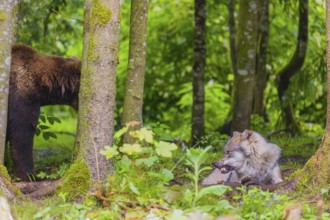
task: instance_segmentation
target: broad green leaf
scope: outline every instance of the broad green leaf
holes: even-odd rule
[[[119,139],[122,135],[126,133],[128,129],[128,127],[124,127],[122,128],[116,132],[115,131],[114,138],[115,140]]]
[[[143,164],[149,168],[158,160],[158,157],[156,156],[151,156],[147,158],[141,158],[136,160],[136,165],[139,165]]]
[[[173,179],[174,177],[173,173],[169,170],[164,168],[164,169],[161,170],[161,174],[163,175],[163,179],[167,181],[169,181]]]
[[[176,150],[177,148],[177,146],[175,144],[167,142],[161,141],[159,142],[155,142],[155,145],[156,149],[155,149],[157,154],[164,157],[171,157],[172,155],[172,151]]]
[[[196,199],[197,201],[203,197],[209,195],[215,195],[219,196],[223,195],[226,192],[230,190],[231,189],[227,186],[223,185],[213,185],[215,186],[211,186],[201,189],[198,194]]]
[[[119,154],[118,149],[117,151],[117,146],[109,147],[111,146],[105,146],[105,149],[100,151],[100,154],[104,155],[104,157],[105,155],[107,159],[110,159]]]
[[[138,195],[140,195],[140,193],[137,187],[131,182],[130,181],[129,186],[132,192]]]
[[[138,130],[135,132],[140,141],[143,141],[144,140],[149,143],[153,143],[153,139],[154,133],[150,130],[149,130],[146,128],[140,128],[142,129]]]
[[[132,162],[128,157],[127,155],[123,155],[121,159],[118,161],[116,161],[116,168],[119,168],[118,172],[120,173],[124,173],[129,171],[131,170],[131,166]]]
[[[142,152],[141,145],[137,143],[133,144],[124,144],[122,145],[124,146],[119,149],[120,151],[129,155],[132,155],[134,153],[138,153]]]
[[[195,149],[193,148],[187,149],[186,155],[188,160],[194,164],[194,166],[199,167],[208,160],[209,156],[208,152],[212,147],[213,146],[209,146],[204,149]]]

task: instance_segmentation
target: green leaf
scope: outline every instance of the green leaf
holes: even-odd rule
[[[55,133],[51,132],[43,132],[43,137],[46,141],[47,140],[51,137],[52,138],[57,139],[57,137]]]
[[[131,170],[132,161],[129,159],[127,155],[123,155],[123,156],[120,160],[116,162],[116,167],[120,168],[119,171],[119,173],[123,173],[127,172]]]
[[[124,144],[122,145],[124,146],[119,149],[120,151],[129,155],[132,155],[134,153],[138,153],[142,152],[141,145],[137,143],[133,144]]]
[[[39,125],[39,128],[42,130],[46,130],[50,128],[49,126],[43,125]]]
[[[147,158],[141,158],[136,160],[136,165],[139,165],[143,164],[149,168],[158,160],[158,157],[156,156],[151,156]]]
[[[140,193],[137,187],[131,182],[130,181],[129,186],[132,192],[138,195],[140,195]]]
[[[36,136],[39,136],[41,132],[41,131],[37,126],[36,132]]]
[[[172,151],[176,150],[177,148],[177,146],[175,144],[167,142],[161,141],[159,142],[155,142],[155,145],[156,149],[155,149],[157,154],[164,157],[171,157],[172,155]]]
[[[164,169],[161,170],[161,175],[162,173],[163,178],[165,181],[166,182],[167,182],[173,179],[174,177],[173,173],[169,170],[164,168]]]
[[[197,201],[202,198],[206,196],[211,195],[221,196],[225,193],[231,189],[227,186],[223,185],[213,185],[215,186],[211,186],[201,189],[198,194],[196,199]]]
[[[129,127],[124,127],[122,128],[116,132],[115,131],[114,138],[115,140],[120,139],[122,135],[123,135],[127,132],[128,128]]]
[[[109,147],[111,146],[105,146],[105,149],[100,151],[100,154],[104,155],[104,157],[105,155],[107,159],[110,159],[119,154],[118,149],[117,151],[117,146]]]
[[[46,123],[46,119],[44,115],[40,115],[39,118],[43,123]]]
[[[193,148],[187,149],[186,154],[187,158],[190,162],[194,164],[194,166],[198,167],[198,168],[209,159],[209,155],[208,152],[212,147],[213,146],[209,146],[204,149],[197,149]]]
[[[140,141],[143,141],[144,140],[149,143],[153,143],[153,139],[154,133],[150,130],[149,130],[146,128],[140,128],[142,129],[138,130],[135,132]]]
[[[42,179],[43,179],[48,175],[44,172],[41,172],[36,176]]]

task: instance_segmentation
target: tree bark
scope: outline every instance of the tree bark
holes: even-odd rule
[[[1,75],[0,80],[0,133],[0,164],[4,164],[5,144],[6,137],[7,117],[8,100],[9,84],[10,71],[11,59],[11,46],[15,41],[15,37],[17,28],[18,8],[19,0],[2,0],[0,10],[0,71]]]
[[[230,48],[230,55],[232,64],[232,68],[235,75],[237,72],[237,51],[236,36],[236,32],[235,15],[234,17],[235,9],[235,5],[236,1],[234,0],[229,0],[228,5],[228,12],[229,16],[228,21],[229,32]]]
[[[113,164],[112,160],[108,160],[99,152],[107,145],[111,146],[113,138],[115,98],[116,88],[116,67],[118,63],[118,53],[120,4],[118,0],[86,0],[85,5],[84,44],[80,87],[79,96],[79,107],[76,146],[78,150],[78,157],[82,156],[89,167],[93,182],[102,181],[113,172]]]
[[[234,79],[234,89],[233,114],[232,131],[242,131],[250,127],[250,116],[252,111],[253,97],[253,91],[255,84],[256,60],[258,36],[257,34],[258,30],[258,0],[251,0],[249,1],[240,1],[239,4],[237,36],[237,72]]]
[[[317,151],[314,156],[309,159],[304,167],[293,175],[297,179],[299,179],[298,185],[298,190],[305,189],[307,185],[309,189],[318,189],[322,187],[329,187],[330,181],[330,0],[326,0],[326,37],[327,43],[326,52],[327,74],[328,91],[327,94],[327,107],[326,128],[322,143]]]
[[[253,106],[252,113],[257,114],[264,117],[265,112],[264,95],[264,91],[266,87],[268,75],[266,70],[267,58],[268,41],[269,29],[269,0],[259,0],[258,7],[258,47],[256,61],[257,61],[256,68],[256,75],[254,91],[253,100]]]
[[[308,0],[299,0],[299,24],[297,41],[297,45],[294,53],[289,63],[278,73],[279,77],[278,87],[278,95],[282,106],[286,128],[291,134],[295,134],[300,130],[298,125],[295,119],[294,114],[293,107],[288,97],[286,97],[286,93],[289,87],[291,78],[300,70],[304,62],[305,57],[307,49],[308,35]]]
[[[194,47],[194,58],[192,78],[193,92],[192,117],[192,123],[191,140],[192,146],[195,146],[204,134],[204,103],[205,99],[204,82],[205,69],[206,57],[206,41],[205,37],[206,31],[206,27],[205,23],[206,19],[206,0],[195,0],[195,24]]]
[[[130,36],[128,70],[125,93],[124,102],[123,121],[123,125],[129,126],[131,130],[139,129],[142,125],[143,121],[142,114],[143,100],[144,80],[145,76],[146,50],[147,21],[148,13],[148,0],[141,0],[139,1],[132,1],[131,4],[130,27]],[[135,139],[129,135],[129,132],[127,132],[124,137],[124,142],[131,143],[135,142]],[[134,122],[136,123],[129,123]]]

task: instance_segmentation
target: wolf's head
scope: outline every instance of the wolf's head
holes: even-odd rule
[[[280,156],[280,150],[277,145],[271,143],[260,135],[259,133],[250,130],[246,130],[243,132],[234,132],[232,137],[227,143],[224,148],[224,154],[222,158],[217,162],[213,165],[216,167],[224,174],[228,173],[233,170],[237,170],[238,174],[253,172],[252,175],[256,172],[260,171],[260,169],[266,169],[276,163]]]

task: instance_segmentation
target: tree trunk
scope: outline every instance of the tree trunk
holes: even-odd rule
[[[194,58],[192,78],[193,90],[192,118],[192,123],[191,140],[192,146],[195,146],[204,134],[204,103],[205,97],[204,84],[204,80],[206,57],[206,42],[205,37],[206,27],[205,23],[206,19],[206,0],[195,0],[195,24],[194,47]]]
[[[142,125],[143,120],[142,116],[143,98],[145,66],[146,60],[146,42],[147,28],[148,6],[148,0],[141,0],[139,1],[132,1],[131,4],[130,29],[130,38],[128,66],[128,72],[126,82],[126,87],[124,100],[123,123],[124,126],[125,124],[134,130],[140,128]],[[127,132],[124,137],[124,142],[128,143],[132,143],[136,140],[128,134],[130,132]]]
[[[322,143],[316,153],[307,162],[305,166],[294,174],[299,179],[298,186],[298,190],[304,188],[308,185],[308,189],[318,189],[322,187],[329,187],[330,181],[330,0],[326,0],[326,32],[327,46],[326,51],[327,73],[328,92],[327,95],[327,106],[326,129]]]
[[[1,117],[0,124],[0,164],[4,164],[5,144],[6,137],[7,117],[8,100],[9,84],[10,69],[11,61],[11,46],[15,41],[15,34],[17,27],[18,0],[1,0],[0,15],[0,71],[1,75],[0,80],[0,119]]]
[[[256,75],[254,91],[253,100],[253,106],[252,113],[257,114],[264,117],[265,112],[264,95],[264,91],[266,87],[268,75],[266,71],[267,57],[268,42],[269,28],[269,0],[259,0],[258,15],[258,43],[256,71]]]
[[[237,36],[237,72],[234,79],[234,89],[233,114],[232,131],[242,131],[250,127],[250,116],[252,111],[253,97],[253,91],[255,84],[256,60],[258,36],[257,31],[258,33],[258,0],[251,0],[249,1],[240,1],[239,6]]]
[[[113,173],[113,164],[111,160],[107,160],[100,152],[107,145],[111,146],[113,137],[115,100],[116,86],[116,69],[118,62],[118,52],[119,30],[120,25],[119,18],[120,5],[119,0],[86,0],[85,5],[84,42],[81,79],[79,95],[79,105],[78,122],[76,144],[78,151],[78,157],[83,157],[89,168],[93,182],[101,181]]]
[[[236,32],[235,15],[234,17],[235,11],[235,0],[229,0],[228,5],[228,12],[229,16],[228,21],[229,32],[230,48],[230,55],[232,64],[232,68],[235,75],[237,72],[237,51],[236,36]]]
[[[278,87],[278,95],[282,106],[286,128],[292,135],[300,131],[298,124],[295,120],[294,114],[293,107],[288,97],[286,97],[286,93],[289,87],[291,78],[300,70],[304,62],[305,57],[307,49],[308,33],[308,0],[299,0],[299,28],[298,32],[297,45],[293,56],[288,64],[278,73],[279,77]]]

